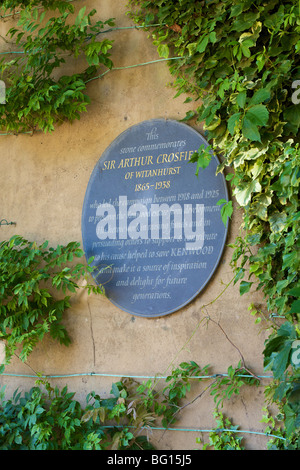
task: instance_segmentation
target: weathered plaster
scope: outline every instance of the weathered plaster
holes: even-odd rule
[[[101,79],[92,82],[87,86],[93,102],[80,121],[58,127],[52,135],[41,135],[0,136],[0,157],[1,217],[16,222],[16,226],[0,226],[0,241],[17,234],[40,243],[47,239],[54,246],[74,240],[81,241],[81,212],[85,192],[91,172],[103,151],[120,133],[132,125],[147,119],[158,118],[182,119],[190,108],[190,104],[183,104],[185,97],[174,98],[175,91],[165,85],[172,80],[165,62],[135,68],[110,72]],[[169,316],[153,319],[134,317],[118,309],[105,298],[78,293],[72,300],[72,308],[66,313],[65,323],[72,337],[72,344],[67,349],[48,338],[36,348],[25,365],[15,357],[6,371],[31,375],[32,369],[49,375],[91,372],[150,376],[170,372],[169,365],[173,362],[176,366],[183,360],[193,360],[202,365],[210,364],[212,373],[226,372],[229,365],[236,365],[240,359],[238,347],[250,368],[258,374],[263,374],[262,354],[265,331],[255,324],[247,309],[251,301],[263,302],[260,293],[240,297],[238,286],[232,284],[218,301],[206,308],[201,308],[216,297],[233,276],[230,264],[232,250],[227,246],[215,275],[205,290],[189,305],[180,311]],[[158,55],[146,33],[139,30],[126,30],[110,33],[110,37],[116,40],[112,58],[116,67],[130,65],[157,59]],[[223,408],[241,429],[263,431],[263,426],[260,422],[263,402],[263,387],[246,390]],[[206,392],[203,397],[182,412],[178,427],[207,429],[215,424],[212,414],[214,406],[212,397]],[[83,402],[87,393],[94,389],[99,393],[109,394],[111,383],[118,378],[85,376],[52,380],[57,386],[68,385],[69,390],[76,391],[76,397]],[[159,449],[195,449],[195,440],[199,433],[157,431],[153,437]],[[100,19],[115,17],[118,27],[132,24],[126,15],[126,1],[89,0],[86,8],[96,8]],[[18,386],[22,391],[33,387],[34,379],[1,377],[0,385],[5,384],[8,397]],[[264,449],[267,440],[264,436],[251,435],[245,438],[249,449]],[[228,244],[239,234],[241,211],[236,210],[229,230]],[[207,313],[222,325],[231,342],[225,336],[217,325],[203,321],[193,336],[195,328]],[[200,393],[199,385],[194,387],[190,399]],[[200,133],[202,126],[192,124]],[[11,20],[4,27],[13,25]]]

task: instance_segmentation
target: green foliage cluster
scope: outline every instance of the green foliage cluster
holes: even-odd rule
[[[243,231],[231,246],[233,250],[232,265],[236,275],[235,282],[240,282],[240,293],[244,294],[255,287],[264,293],[269,315],[283,317],[283,321],[270,323],[271,331],[264,352],[266,368],[271,369],[278,386],[273,393],[274,402],[285,402],[286,428],[289,439],[295,433],[299,438],[300,420],[299,400],[294,399],[299,386],[299,363],[291,360],[300,337],[299,270],[300,266],[299,245],[299,168],[300,158],[299,139],[300,113],[299,92],[293,91],[300,78],[300,14],[298,1],[262,0],[223,1],[215,0],[198,1],[186,0],[131,0],[129,15],[152,34],[152,39],[162,57],[181,57],[169,65],[177,92],[176,97],[183,93],[190,94],[186,101],[202,101],[200,106],[187,114],[186,121],[193,117],[204,125],[207,139],[222,159],[218,172],[225,169],[238,205],[243,208]],[[208,153],[200,149],[193,158],[197,163],[197,171],[207,164]],[[230,216],[231,206],[224,207],[223,216]],[[151,23],[160,24],[155,29],[147,28]]]
[[[299,450],[297,436],[294,432],[289,435],[292,437],[286,437],[286,433],[282,425],[285,420],[286,422],[286,417],[285,413],[280,410],[277,416],[273,417],[266,406],[263,410],[264,414],[261,422],[266,423],[267,425],[264,431],[272,436],[268,442],[267,447],[268,450]]]
[[[195,382],[205,381],[208,366],[201,368],[196,362],[182,362],[166,379],[166,386],[161,389],[158,386],[160,379],[149,380],[142,384],[130,378],[124,378],[120,381],[112,384],[110,397],[102,399],[94,390],[86,396],[86,406],[82,407],[74,397],[75,393],[69,392],[66,386],[60,391],[57,387],[53,388],[48,381],[43,378],[38,379],[35,387],[21,396],[21,392],[15,391],[12,399],[5,400],[5,387],[0,392],[0,450],[97,450],[154,449],[150,439],[153,427],[160,425],[167,428],[177,420],[178,411],[195,401],[183,403]],[[210,445],[217,449],[232,450],[243,449],[240,445],[241,438],[233,433],[238,428],[233,426],[218,408],[219,404],[216,409],[217,428],[210,433]],[[237,394],[243,385],[255,385],[255,380],[241,376],[240,364],[236,369],[231,368],[226,384],[223,376],[217,376],[209,386],[212,396],[217,389],[226,399],[230,399],[232,384]],[[238,387],[235,375],[239,374]],[[204,444],[203,449],[208,447]]]
[[[246,450],[242,444],[244,437],[237,434],[239,427],[232,424],[230,420],[226,417],[219,411],[215,411],[214,416],[216,420],[216,429],[209,434],[209,443],[203,445],[203,450],[226,450],[230,451],[235,450]],[[201,440],[197,439],[197,442],[201,443]]]
[[[146,437],[130,431],[129,426],[131,421],[135,421],[132,411],[135,409],[128,399],[128,393],[124,385],[120,382],[113,384],[110,398],[103,399],[93,391],[86,396],[86,405],[84,409],[74,397],[75,393],[69,392],[65,386],[61,391],[56,387],[52,388],[44,379],[37,382],[39,383],[23,396],[16,390],[12,399],[6,400],[2,389],[0,409],[0,450],[101,450],[110,449],[114,450],[152,448]],[[129,425],[119,426],[120,420],[127,421]],[[46,390],[42,387],[38,384],[45,386]],[[133,418],[127,419],[127,415]]]
[[[62,344],[69,345],[70,338],[63,324],[63,314],[70,306],[70,295],[66,294],[76,292],[80,287],[78,283],[79,279],[88,279],[92,268],[80,262],[72,263],[77,258],[83,257],[83,252],[79,247],[79,243],[71,242],[64,246],[59,245],[55,248],[48,248],[48,241],[39,246],[34,242],[30,242],[19,236],[14,236],[8,241],[0,242],[0,340],[5,341],[6,349],[6,363],[10,360],[17,348],[22,347],[19,356],[21,360],[25,361],[36,345],[48,333]],[[87,282],[83,288],[96,293],[103,293],[100,287]]]
[[[76,16],[73,4],[59,0],[17,2],[8,0],[0,7],[4,17],[6,12],[18,6],[19,10],[19,20],[16,27],[10,28],[7,34],[7,41],[15,40],[15,50],[6,52],[0,63],[1,78],[6,86],[6,102],[0,105],[0,127],[2,131],[13,133],[41,131],[48,132],[54,131],[54,126],[65,121],[72,122],[80,117],[81,113],[85,112],[90,100],[86,92],[86,84],[102,65],[111,70],[112,64],[109,51],[112,47],[113,41],[106,39],[99,41],[98,37],[106,25],[113,26],[113,19],[92,22],[97,10],[86,13],[86,7],[81,8]],[[84,70],[74,73],[62,74],[62,67],[65,63],[73,70]],[[49,18],[49,10],[54,10],[54,14]]]
[[[299,329],[290,322],[284,322],[277,330],[272,333],[267,342],[264,352],[264,364],[266,369],[272,370],[274,378],[274,384],[266,389],[266,396],[269,397],[279,405],[280,414],[281,420],[284,424],[285,435],[288,441],[288,446],[298,449],[300,448],[299,438],[300,420],[300,352]]]
[[[97,448],[101,439],[102,434],[101,430],[97,431],[90,426],[81,426],[81,408],[78,402],[73,399],[74,393],[68,393],[65,388],[61,392],[56,388],[49,393],[45,393],[38,387],[34,387],[22,397],[20,393],[16,390],[11,400],[4,400],[4,390],[1,391],[0,438],[0,448],[3,450],[55,450],[59,448],[63,450],[74,448],[82,449],[90,449]],[[49,404],[46,400],[51,400]]]

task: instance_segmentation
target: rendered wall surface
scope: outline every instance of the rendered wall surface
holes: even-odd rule
[[[225,373],[229,365],[236,366],[240,359],[239,348],[249,368],[259,375],[264,375],[262,353],[265,334],[262,325],[256,325],[248,310],[250,302],[263,303],[261,293],[240,295],[238,285],[231,285],[217,302],[202,309],[218,296],[233,276],[230,264],[232,250],[227,246],[212,280],[201,294],[185,308],[168,316],[152,319],[133,316],[120,310],[104,297],[79,293],[72,298],[72,307],[66,312],[65,322],[73,342],[67,349],[48,338],[35,349],[25,364],[15,357],[6,369],[8,373],[30,374],[34,371],[49,375],[96,372],[113,375],[107,377],[85,376],[50,380],[57,386],[68,385],[69,391],[76,391],[76,398],[83,403],[87,393],[93,390],[108,397],[112,382],[118,380],[114,375],[150,376],[169,373],[172,362],[176,366],[183,360],[193,360],[202,366],[210,363],[212,373]],[[53,246],[75,240],[81,242],[81,212],[88,181],[96,163],[105,149],[118,135],[129,127],[142,121],[155,118],[182,119],[190,108],[190,104],[183,104],[185,96],[174,99],[175,91],[166,85],[173,80],[165,61],[128,69],[111,71],[102,78],[91,82],[87,88],[93,102],[78,123],[61,125],[51,134],[0,136],[0,152],[1,218],[16,222],[16,226],[0,226],[0,240],[6,240],[16,233],[41,244],[45,239]],[[146,32],[134,28],[109,33],[109,38],[116,40],[111,54],[115,67],[119,67],[148,62],[159,58]],[[225,403],[223,411],[242,429],[262,432],[264,428],[261,421],[265,380],[259,388],[243,389],[242,394]],[[208,429],[215,426],[213,415],[214,402],[207,392],[181,412],[177,427],[189,429]],[[207,440],[208,434],[196,432],[155,431],[151,439],[158,449],[196,449],[196,436]],[[99,19],[116,18],[116,26],[131,26],[131,21],[126,15],[126,0],[92,0],[84,2],[88,9],[96,8]],[[17,387],[21,390],[29,390],[34,384],[34,379],[19,377],[0,377],[0,386],[6,383],[6,396],[10,396]],[[236,207],[229,229],[227,244],[232,242],[239,233],[242,211]],[[245,435],[247,449],[264,449],[268,438],[255,434]],[[190,401],[199,394],[206,384],[194,387],[189,397]],[[200,322],[207,314],[221,325],[227,335],[214,323]],[[1,35],[14,23],[12,19],[1,25]],[[203,134],[201,126],[190,123],[196,130]]]

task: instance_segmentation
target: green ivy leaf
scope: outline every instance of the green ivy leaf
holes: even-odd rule
[[[264,126],[267,124],[269,117],[269,113],[265,105],[259,104],[248,109],[244,117],[243,122],[242,130],[245,137],[252,141],[257,141],[261,142],[260,132],[259,134],[258,126]]]
[[[265,101],[270,99],[271,94],[269,90],[265,88],[264,89],[260,89],[256,91],[250,100],[249,103],[250,106],[262,103]]]
[[[257,126],[253,121],[246,116],[243,118],[242,131],[242,132],[244,136],[245,137],[251,141],[257,141],[261,142],[261,139],[259,131]]]
[[[250,201],[251,199],[252,193],[261,191],[261,185],[259,181],[257,180],[253,180],[253,181],[239,185],[235,190],[234,194],[238,203],[242,206],[246,206]]]
[[[295,297],[299,297],[300,299],[300,287],[297,287],[293,288],[287,292],[287,294]]]
[[[197,47],[196,46],[196,51],[200,53],[204,52],[208,44],[209,40],[209,36],[207,35],[205,35],[201,40]]]
[[[228,201],[224,199],[222,199],[217,202],[217,205],[223,205],[223,207],[221,209],[221,218],[224,225],[225,226],[226,226],[228,218],[231,218],[233,212],[233,208],[232,201]]]
[[[117,398],[121,397],[120,396],[120,392],[118,387],[114,382],[112,385],[111,393]]]
[[[239,3],[232,6],[231,11],[230,18],[238,16],[243,12],[244,5],[243,3]]]
[[[240,295],[242,295],[246,293],[250,290],[253,283],[251,282],[246,281],[242,281],[240,284],[240,289],[239,287],[240,293]]]
[[[189,161],[191,163],[197,162],[197,166],[195,175],[198,176],[200,167],[201,168],[203,169],[207,168],[210,163],[212,157],[211,150],[211,146],[206,146],[202,143],[197,152],[194,153]]]
[[[295,261],[298,265],[299,268],[299,259],[297,250],[295,250],[290,253],[284,254],[283,256],[283,260],[282,269],[286,269],[289,268],[293,269],[295,267],[294,263]]]
[[[300,106],[298,103],[297,105],[293,105],[284,110],[283,116],[284,114],[284,119],[289,123],[297,127],[298,129],[300,126]]]
[[[84,7],[80,9],[78,14],[75,20],[75,24],[76,26],[80,26],[80,25],[83,20],[85,14],[86,8],[86,6],[84,6]]]
[[[297,300],[292,303],[291,308],[289,312],[289,314],[296,313],[300,313],[300,300]]]
[[[287,218],[287,214],[283,212],[278,212],[278,211],[274,213],[269,217],[269,221],[272,232],[277,232],[275,233],[281,232],[283,231],[286,225]]]
[[[247,93],[246,90],[243,90],[243,91],[239,93],[236,100],[238,105],[239,105],[240,108],[244,108],[245,106],[246,101],[247,97]]]
[[[228,120],[228,125],[227,123],[228,129],[231,135],[233,135],[234,134],[236,125],[239,120],[241,116],[241,113],[240,112],[233,114]]]
[[[246,112],[246,117],[258,126],[264,126],[267,124],[269,117],[269,113],[265,105],[261,104],[257,104],[248,109],[247,114]]]
[[[169,56],[169,47],[165,44],[160,44],[157,49],[158,51],[159,56],[163,58],[168,58]]]
[[[292,346],[291,342],[287,341],[289,342],[286,342],[283,348],[278,352],[273,360],[273,366],[272,368],[275,380],[281,377],[282,377],[288,365],[288,361],[290,354]]]

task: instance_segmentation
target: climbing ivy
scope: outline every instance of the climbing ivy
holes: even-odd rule
[[[31,242],[20,236],[14,236],[8,241],[0,242],[0,340],[5,342],[6,364],[10,361],[13,354],[17,351],[21,360],[25,361],[36,346],[47,334],[67,346],[72,342],[63,322],[64,313],[70,306],[70,294],[74,294],[81,288],[87,289],[88,293],[103,293],[102,288],[88,282],[92,268],[81,262],[73,263],[84,256],[78,242],[70,242],[65,246],[59,245],[55,248],[48,247],[48,240],[39,246],[36,242]],[[79,280],[85,280],[84,284],[80,287]],[[0,371],[4,368],[0,366]]]
[[[13,52],[7,51],[0,62],[0,73],[6,87],[6,102],[0,105],[0,130],[11,133],[32,132],[39,130],[46,132],[52,132],[55,126],[65,121],[72,122],[80,117],[81,113],[85,112],[90,101],[86,91],[86,84],[102,65],[108,70],[113,66],[109,52],[112,47],[113,41],[107,39],[97,40],[105,25],[113,26],[113,19],[92,22],[96,12],[95,8],[87,13],[85,7],[81,8],[76,16],[74,7],[70,2],[58,0],[26,1],[6,0],[0,10],[4,18],[10,10],[18,7],[19,19],[16,27],[10,28],[6,36],[6,41],[13,44]],[[79,72],[64,73],[64,64]],[[53,14],[49,19],[49,12]]]
[[[243,210],[243,223],[240,234],[233,244],[232,264],[241,295],[255,288],[264,292],[270,323],[270,335],[266,342],[264,353],[264,367],[273,371],[276,387],[272,388],[272,399],[283,407],[288,438],[299,439],[300,417],[299,386],[299,339],[300,335],[299,272],[300,265],[299,246],[299,167],[300,159],[299,138],[300,116],[299,84],[300,72],[300,13],[298,1],[229,1],[209,0],[203,1],[181,0],[129,0],[129,16],[148,31],[161,57],[179,57],[169,64],[177,97],[184,93],[188,94],[187,102],[195,100],[195,105],[184,119],[203,123],[206,137],[221,159],[218,171],[226,171],[236,202]],[[193,157],[199,171],[206,166],[205,153],[199,149],[198,154]],[[150,23],[160,24],[154,29],[149,27]],[[230,215],[230,208],[226,207],[224,215]]]
[[[244,437],[237,434],[239,427],[232,424],[230,420],[226,417],[219,411],[215,411],[214,416],[216,420],[216,429],[211,431],[209,435],[209,443],[203,445],[203,450],[245,450],[245,448],[242,444]],[[195,440],[199,443],[201,443],[200,439]]]

